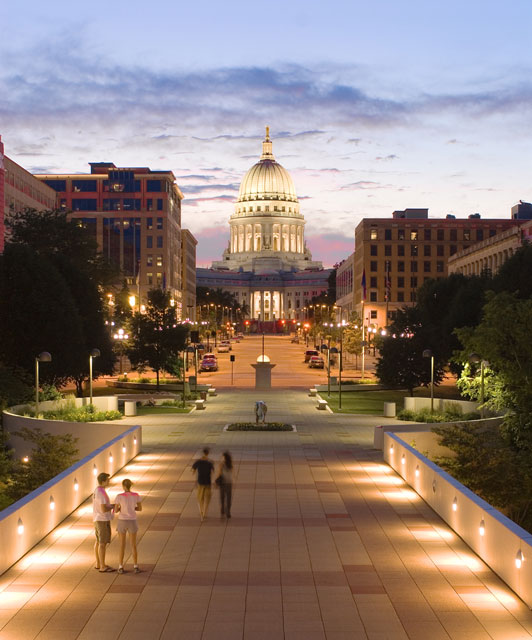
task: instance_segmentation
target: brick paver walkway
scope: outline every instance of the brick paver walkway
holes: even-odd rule
[[[372,427],[380,418],[333,415],[315,410],[315,403],[300,390],[261,394],[269,406],[268,420],[285,420],[297,424],[297,433],[223,433],[225,423],[250,418],[256,393],[241,390],[209,399],[207,410],[188,415],[144,417],[144,453],[113,481],[111,496],[118,492],[119,482],[126,474],[145,498],[140,520],[139,558],[143,574],[98,574],[93,568],[93,540],[90,504],[83,506],[17,565],[0,578],[0,639],[150,639],[277,640],[418,639],[509,640],[532,637],[532,613],[386,465],[371,448]],[[200,523],[190,466],[204,444],[210,444],[215,460],[227,448],[232,451],[237,468],[232,520],[220,520],[217,494],[213,498],[208,519]],[[117,541],[115,536],[108,552],[108,563],[117,566]]]

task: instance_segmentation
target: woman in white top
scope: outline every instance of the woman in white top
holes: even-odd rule
[[[124,573],[123,563],[126,543],[126,533],[129,533],[129,537],[132,551],[135,574],[140,572],[137,562],[137,552],[136,537],[138,529],[137,512],[142,510],[142,506],[141,499],[138,493],[131,492],[132,482],[128,479],[123,479],[122,484],[124,492],[116,496],[115,503],[115,513],[118,513],[118,521],[117,530],[120,540],[119,563],[118,573]]]

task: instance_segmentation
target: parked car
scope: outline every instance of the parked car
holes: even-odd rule
[[[221,342],[220,340],[219,346],[227,346],[229,351],[232,349],[230,340],[222,340]]]
[[[205,353],[203,357],[203,360],[207,360],[208,359],[217,361],[217,358],[215,354],[211,352],[207,353]]]
[[[308,363],[311,357],[314,356],[318,356],[320,355],[318,351],[314,350],[306,350],[305,353],[305,357],[304,362],[307,363]]]
[[[318,368],[323,369],[324,367],[324,360],[322,356],[316,355],[314,355],[310,357],[308,365],[311,368]]]
[[[221,343],[220,343],[217,349],[218,353],[226,353],[230,351],[230,349],[229,345]]]

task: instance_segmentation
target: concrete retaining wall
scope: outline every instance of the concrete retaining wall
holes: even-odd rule
[[[74,465],[12,505],[0,512],[0,573],[4,572],[24,555],[92,494],[96,484],[96,475],[103,471],[112,475],[116,473],[139,453],[142,443],[141,439],[142,433],[140,425],[125,429],[116,437],[108,438],[104,445],[99,447]]]
[[[384,459],[412,488],[466,543],[528,606],[532,608],[532,535],[517,525],[406,443],[404,434],[384,432]],[[516,557],[521,554],[524,560],[519,569],[516,565]],[[464,564],[476,562],[473,556],[469,559],[463,558]],[[481,523],[484,528],[484,535],[481,535]],[[461,561],[454,556],[453,562]]]
[[[446,405],[459,406],[463,413],[468,413],[478,411],[478,403],[469,401],[453,400],[434,398],[434,411],[443,411],[446,409]],[[404,397],[404,410],[418,411],[422,409],[431,409],[431,399],[423,397]]]

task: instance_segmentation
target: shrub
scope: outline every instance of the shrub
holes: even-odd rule
[[[462,412],[461,407],[455,405],[448,408],[446,406],[443,412],[436,411],[431,413],[430,408],[424,408],[418,411],[404,410],[398,412],[396,419],[416,422],[433,423],[446,423],[450,422],[475,420],[480,418],[479,414],[475,412],[464,414]],[[451,405],[456,403],[445,403]]]
[[[43,412],[43,418],[50,420],[61,420],[69,422],[97,422],[121,419],[122,415],[119,411],[114,410],[108,411],[102,411],[95,408],[94,405],[88,405],[81,407],[75,407],[74,400],[67,400],[64,406],[58,408],[53,410]]]

